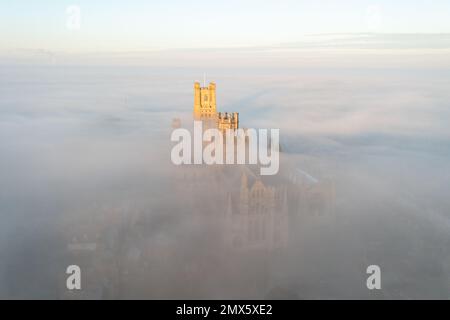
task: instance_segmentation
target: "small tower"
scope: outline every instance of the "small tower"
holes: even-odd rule
[[[239,128],[239,113],[235,112],[231,113],[226,112],[224,113],[219,112],[217,115],[217,128],[220,130],[225,131],[228,129],[235,130]]]
[[[210,119],[212,120],[216,119],[217,114],[216,105],[216,87],[215,83],[210,83],[208,87],[201,87],[199,82],[195,82],[194,87],[194,120],[206,120]]]

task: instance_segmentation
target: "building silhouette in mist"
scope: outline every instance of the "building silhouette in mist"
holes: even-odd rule
[[[333,184],[326,181],[320,181],[284,161],[280,166],[280,173],[274,176],[261,176],[256,165],[182,166],[176,170],[176,188],[180,193],[185,195],[185,203],[196,214],[218,221],[220,238],[225,247],[235,252],[249,250],[261,250],[269,252],[287,247],[290,233],[289,223],[295,216],[308,214],[312,216],[328,215],[331,211],[334,201]],[[193,112],[194,120],[204,122],[203,128],[217,128],[223,130],[230,129],[234,130],[239,128],[239,113],[217,113],[216,92],[216,83],[210,83],[208,87],[201,87],[197,81],[194,85],[194,105]],[[180,122],[176,119],[174,127],[180,127]]]

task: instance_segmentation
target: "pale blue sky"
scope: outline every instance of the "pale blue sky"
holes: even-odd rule
[[[16,0],[12,1],[0,0],[0,50],[30,49],[35,50],[52,50],[68,52],[124,51],[145,50],[163,48],[193,48],[265,45],[300,41],[304,35],[323,33],[362,33],[369,32],[392,33],[450,33],[450,0],[398,0],[394,1],[386,0],[375,1],[359,0],[281,0],[259,1],[255,0],[199,1],[154,1],[134,0],[122,1],[114,0],[104,1],[98,0],[58,1],[46,0],[34,1]],[[69,30],[66,26],[67,19],[66,8],[70,5],[78,5],[81,9],[81,30]]]

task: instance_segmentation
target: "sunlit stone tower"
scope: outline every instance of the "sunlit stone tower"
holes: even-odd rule
[[[231,113],[226,112],[222,113],[222,112],[217,113],[216,100],[216,84],[211,82],[208,86],[201,87],[199,82],[195,82],[194,87],[194,119],[203,121],[209,123],[205,128],[215,127],[223,131],[230,129],[234,130],[239,128],[239,113],[235,112]]]
[[[227,129],[231,129],[235,130],[239,128],[239,115],[237,112],[231,113],[226,113],[228,112],[223,113],[219,112],[217,115],[217,127],[219,130],[226,131]]]
[[[216,104],[216,87],[215,83],[210,83],[208,87],[201,87],[199,82],[195,82],[194,87],[194,119],[197,120],[216,119],[217,115]]]

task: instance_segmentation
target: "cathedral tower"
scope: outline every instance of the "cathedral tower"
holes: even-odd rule
[[[213,120],[217,118],[216,101],[216,87],[215,83],[210,83],[208,87],[201,87],[199,82],[195,82],[194,87],[194,119],[199,120],[205,120],[209,119]]]

